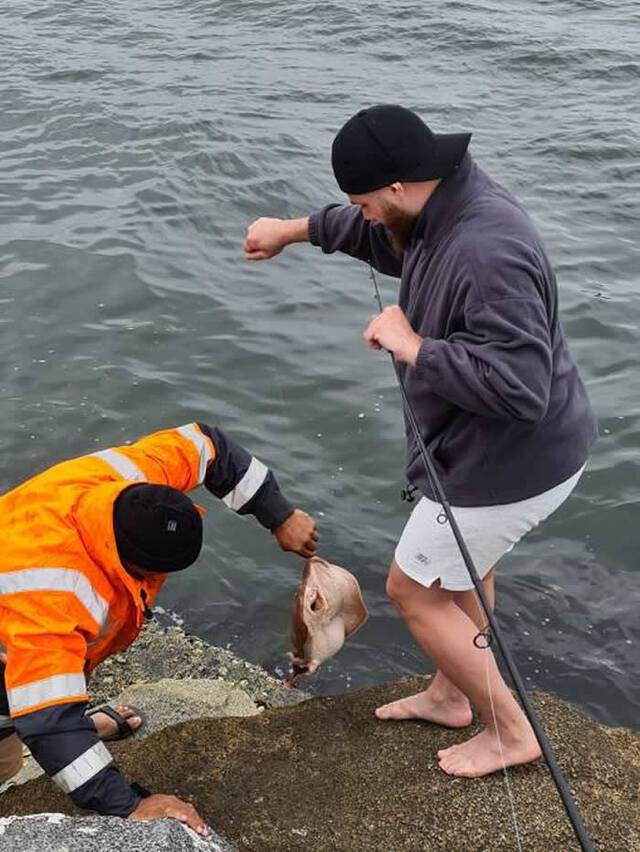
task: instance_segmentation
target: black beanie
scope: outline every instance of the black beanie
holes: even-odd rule
[[[171,572],[183,570],[195,561],[201,550],[203,535],[202,519],[192,501],[180,491],[167,486],[143,483],[130,486],[120,493],[114,504],[114,527],[116,544],[121,561],[130,563],[145,570],[157,572]]]
[[[446,178],[457,169],[467,149],[471,137],[470,133],[436,134],[412,110],[396,105],[379,105],[360,111],[345,123],[336,136],[332,146],[332,164],[335,177],[342,191],[348,194],[364,194],[397,182],[417,182]]]

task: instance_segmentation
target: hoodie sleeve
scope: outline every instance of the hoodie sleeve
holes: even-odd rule
[[[400,278],[402,273],[402,257],[395,252],[383,225],[366,221],[358,205],[349,205],[329,204],[309,217],[309,239],[312,244],[321,247],[323,252],[327,254],[340,251],[370,264],[381,273]]]
[[[547,314],[542,298],[532,297],[508,297],[479,302],[465,309],[465,329],[454,332],[444,339],[425,339],[418,355],[416,367],[432,391],[463,409],[485,417],[536,423],[544,417],[549,402],[552,373],[552,356]]]
[[[130,445],[124,445],[95,453],[114,473],[132,481],[145,481],[169,485],[179,490],[188,491],[203,485],[230,508],[240,514],[253,514],[264,527],[274,530],[293,513],[294,508],[281,493],[275,476],[260,460],[254,457],[219,428],[200,423],[190,423],[179,427],[154,433],[141,439]]]

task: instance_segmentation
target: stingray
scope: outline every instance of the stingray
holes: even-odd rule
[[[313,557],[305,563],[302,581],[294,598],[292,610],[291,638],[293,650],[288,655],[292,665],[292,673],[285,681],[287,686],[294,687],[303,677],[313,674],[321,663],[339,651],[347,638],[364,623],[368,615],[357,580],[350,572],[319,557]]]

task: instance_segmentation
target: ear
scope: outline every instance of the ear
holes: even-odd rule
[[[405,188],[403,183],[399,182],[395,182],[389,186],[389,187],[394,195],[398,196],[402,196],[405,192]]]

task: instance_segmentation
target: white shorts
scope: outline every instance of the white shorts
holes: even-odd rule
[[[548,491],[525,500],[503,505],[472,507],[452,507],[453,513],[480,577],[484,577],[503,555],[510,551],[521,538],[558,508],[569,497],[584,469],[584,465],[576,474]],[[444,514],[441,505],[423,496],[414,509],[404,529],[395,551],[395,561],[406,575],[427,588],[438,579],[443,589],[455,591],[469,590],[474,587],[449,524],[437,521]]]

